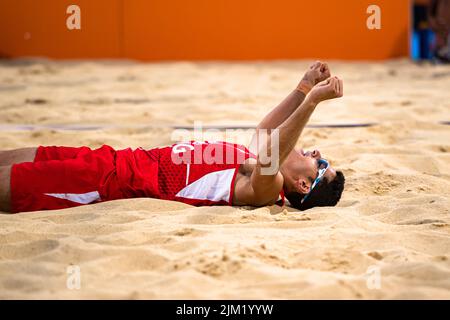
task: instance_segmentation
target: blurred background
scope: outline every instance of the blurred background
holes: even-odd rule
[[[301,213],[288,208],[189,207],[173,202],[144,199],[119,200],[65,210],[0,216],[0,298],[180,298],[199,299],[220,298],[399,299],[450,298],[450,65],[445,63],[449,56],[449,0],[412,1],[399,0],[0,0],[0,101],[0,150],[45,145],[88,146],[95,149],[105,143],[115,148],[151,148],[174,143],[174,127],[191,127],[197,122],[213,127],[252,127],[294,89],[308,67],[318,58],[329,63],[332,74],[344,78],[344,97],[319,104],[297,145],[308,150],[319,149],[322,155],[346,175],[345,191],[337,207],[315,208]],[[250,130],[218,131],[204,138],[247,143],[253,134]],[[79,265],[82,271],[82,290],[67,290],[67,265]],[[366,272],[375,266],[382,274],[382,289],[368,288]]]
[[[126,58],[146,60],[243,60],[266,59],[303,59],[307,58],[375,60],[411,56],[414,60],[435,59],[448,61],[449,53],[448,46],[450,10],[449,0],[378,0],[308,1],[286,0],[273,1],[267,0],[193,0],[189,1],[139,0],[1,0],[0,5],[0,57],[41,56],[60,59],[103,58]],[[366,22],[371,13],[366,11],[372,4],[381,8],[381,28],[369,29]],[[79,28],[68,26],[74,13],[79,14]],[[72,11],[71,4],[79,7],[79,12]]]
[[[446,0],[415,0],[413,11],[413,31],[411,37],[411,57],[415,60],[434,60],[448,63],[450,60],[450,36],[449,32],[450,28],[450,1]]]

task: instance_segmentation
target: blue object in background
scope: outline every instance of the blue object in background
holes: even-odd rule
[[[412,34],[411,45],[411,58],[414,60],[426,60],[433,59],[434,53],[433,55],[433,51],[435,40],[435,34],[429,29],[423,29],[419,30],[414,30]]]
[[[420,43],[419,32],[417,31],[413,31],[412,36],[410,50],[411,50],[410,54],[412,59],[415,60],[419,60],[420,58]]]
[[[414,4],[413,9],[413,22],[412,27],[411,40],[410,52],[412,60],[430,60],[434,58],[435,39],[435,35],[429,27],[428,18],[428,8],[426,5]]]

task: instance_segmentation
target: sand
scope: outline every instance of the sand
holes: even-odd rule
[[[347,128],[306,129],[299,145],[306,148],[317,147],[347,178],[346,190],[338,206],[298,212],[290,208],[192,207],[184,204],[150,199],[121,200],[63,210],[0,216],[0,298],[5,299],[77,299],[81,298],[168,299],[299,299],[397,299],[450,299],[450,126],[438,123],[450,120],[450,67],[412,64],[404,59],[380,63],[355,63],[331,62],[332,72],[345,79],[345,98],[321,104],[310,121],[315,124],[375,122],[379,124],[366,128]],[[41,145],[100,146],[105,143],[117,148],[142,146],[146,148],[173,143],[171,125],[192,125],[197,120],[206,125],[254,124],[294,87],[309,62],[201,63],[174,63],[144,64],[133,62],[53,62],[33,60],[0,63],[0,149]],[[49,128],[18,130],[10,126],[21,125],[104,125],[102,129],[80,131]],[[74,283],[73,265],[80,270],[80,289]],[[248,139],[248,132],[228,134],[227,138]],[[212,133],[206,137],[222,138],[224,134]]]

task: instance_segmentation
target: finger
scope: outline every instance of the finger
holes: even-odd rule
[[[337,77],[333,77],[334,81],[333,82],[335,92],[338,93],[339,91],[339,81]]]
[[[329,77],[330,75],[330,71],[329,67],[327,63],[324,63],[321,70],[324,75],[324,76]]]
[[[328,78],[316,84],[316,86],[324,86],[329,84],[331,80],[331,78]]]
[[[333,91],[334,89],[334,80],[331,76],[331,78],[328,78],[326,81],[326,85],[327,87],[332,89]]]
[[[320,68],[322,64],[320,61],[317,61],[311,65],[310,69],[314,70],[315,69],[320,69]]]
[[[328,80],[328,84],[332,87],[334,87],[334,83],[335,81],[334,77],[329,77]]]
[[[340,79],[338,79],[338,97],[341,97],[343,92],[343,81]]]

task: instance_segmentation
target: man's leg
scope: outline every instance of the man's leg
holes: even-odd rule
[[[5,212],[10,212],[11,205],[10,188],[10,178],[11,166],[0,166],[0,211]]]
[[[86,147],[77,148],[59,147],[49,147],[39,148],[35,161],[18,163],[8,167],[8,173],[3,173],[3,179],[8,181],[9,185],[5,182],[0,186],[3,198],[1,210],[15,212],[61,209],[97,202],[124,198],[116,175],[115,158],[116,152],[110,146],[104,146],[94,151]],[[73,155],[74,158],[59,160],[42,160],[47,157],[60,158]]]
[[[9,166],[15,163],[30,162],[32,162],[35,158],[37,148],[33,147],[29,147],[31,148],[23,148],[10,150],[6,150],[0,151],[0,166]]]
[[[40,161],[57,160],[62,160],[73,159],[79,156],[81,156],[93,150],[87,147],[76,147],[54,146],[42,146],[39,148],[33,147],[16,149],[10,150],[0,150],[0,166],[4,166],[11,165],[17,163]]]

